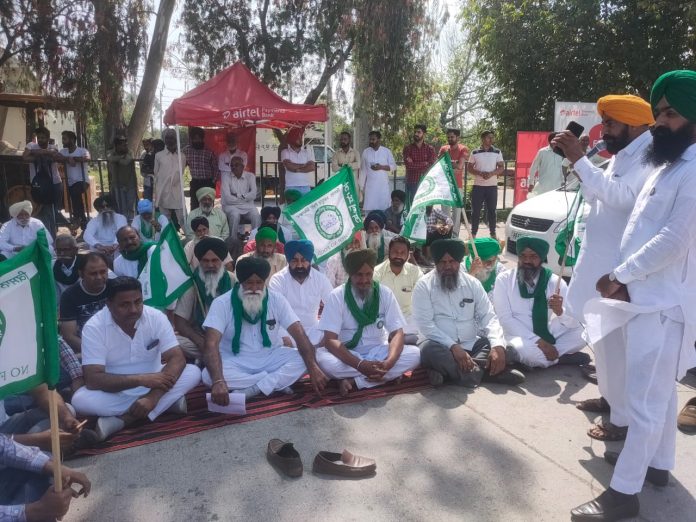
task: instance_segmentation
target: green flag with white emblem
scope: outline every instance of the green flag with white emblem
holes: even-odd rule
[[[284,209],[283,213],[291,223],[302,239],[310,240],[314,244],[315,261],[319,263],[335,254],[351,241],[355,233],[362,227],[362,223],[357,192],[352,171],[349,166],[343,166],[339,172]]]
[[[0,400],[9,395],[23,393],[45,382],[52,389],[58,381],[60,371],[57,324],[57,308],[51,255],[48,248],[45,230],[38,230],[36,241],[28,245],[11,258],[0,263]]]
[[[192,272],[177,233],[173,225],[168,224],[161,233],[159,241],[138,278],[142,285],[144,303],[159,309],[164,309],[175,301],[193,286]]]

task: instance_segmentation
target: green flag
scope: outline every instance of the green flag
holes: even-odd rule
[[[568,210],[566,218],[566,225],[559,233],[556,238],[555,245],[555,249],[559,256],[559,264],[563,264],[563,258],[565,255],[565,266],[575,266],[581,245],[581,238],[585,229],[584,220],[584,199],[579,189],[572,203]]]
[[[346,165],[336,174],[284,209],[283,213],[291,223],[301,238],[311,241],[314,245],[315,259],[318,263],[330,257],[339,251],[352,240],[354,235],[362,226],[362,221],[359,206],[358,196],[351,168]]]
[[[45,382],[52,389],[58,381],[60,370],[57,324],[57,311],[52,263],[45,230],[38,230],[36,241],[27,246],[10,259],[0,263],[0,400],[9,395],[23,393]]]
[[[193,284],[192,272],[176,231],[172,225],[168,224],[161,233],[159,241],[138,278],[142,285],[144,303],[159,309],[164,309],[184,294]]]
[[[417,243],[424,243],[427,235],[427,227],[425,221],[425,207],[438,204],[460,208],[463,204],[456,182],[449,152],[447,152],[431,167],[421,180],[412,202],[402,230],[403,236]]]

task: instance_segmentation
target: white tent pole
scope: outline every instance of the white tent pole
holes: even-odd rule
[[[185,199],[184,184],[183,167],[181,153],[181,145],[179,127],[180,126],[176,125],[175,130],[177,142],[177,150],[179,171],[181,190],[182,211],[184,219],[184,223],[178,223],[184,231],[185,229],[187,214],[186,203]]]

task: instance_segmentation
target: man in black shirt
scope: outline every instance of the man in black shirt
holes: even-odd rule
[[[80,259],[79,268],[80,280],[65,290],[60,298],[60,332],[64,339],[76,353],[81,353],[81,334],[83,326],[90,318],[104,307],[106,302],[106,285],[108,277],[108,267],[106,258],[103,254],[96,252],[91,252]]]

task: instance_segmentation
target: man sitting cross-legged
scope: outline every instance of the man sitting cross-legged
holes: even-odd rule
[[[326,302],[333,289],[327,277],[311,265],[314,254],[313,244],[307,240],[289,241],[285,246],[285,255],[289,265],[270,278],[269,288],[276,291],[285,296],[288,302],[299,318],[309,338],[316,347],[321,341],[324,333],[317,328],[319,311],[321,303]]]
[[[405,322],[397,301],[390,289],[373,280],[376,255],[374,251],[366,249],[350,252],[345,258],[345,267],[350,279],[345,284],[333,290],[324,306],[319,326],[324,332],[324,348],[317,349],[317,359],[321,367],[331,378],[340,379],[340,391],[343,396],[355,387],[360,389],[377,386],[398,378],[406,372],[416,368],[421,360],[417,346],[405,345],[403,329]]]
[[[236,268],[237,282],[232,289],[213,300],[210,310],[203,324],[206,331],[204,356],[206,367],[203,372],[203,382],[210,387],[213,402],[226,406],[229,401],[229,390],[240,390],[248,398],[259,394],[270,395],[277,390],[292,394],[290,386],[308,372],[315,390],[319,393],[324,387],[326,380],[315,359],[314,349],[296,315],[284,297],[276,291],[267,289],[266,284],[270,271],[270,265],[265,259],[256,257],[239,258]],[[299,349],[283,346],[281,329],[286,329]]]
[[[506,353],[510,362],[518,362],[531,367],[548,367],[557,363],[568,364],[587,364],[590,358],[587,354],[578,353],[586,344],[582,337],[582,327],[575,319],[565,313],[563,303],[567,290],[567,286],[564,281],[560,281],[559,294],[555,294],[559,281],[557,275],[552,273],[550,269],[544,266],[549,248],[548,243],[542,239],[525,236],[517,239],[518,264],[517,268],[500,274],[496,280],[493,299],[494,307],[509,345]]]
[[[186,356],[192,359],[202,359],[202,354],[204,350],[205,336],[203,329],[203,322],[214,299],[232,289],[235,279],[234,274],[226,270],[224,263],[225,258],[229,255],[226,244],[222,239],[214,237],[204,237],[195,245],[194,254],[199,263],[193,274],[195,286],[189,289],[177,302],[174,312],[174,324],[178,334],[179,344]]]
[[[84,230],[84,240],[91,250],[95,250],[104,253],[111,261],[118,247],[118,242],[116,236],[116,232],[122,227],[127,225],[127,220],[125,216],[115,212],[115,204],[110,195],[106,194],[95,199],[93,205],[98,214],[96,217],[91,219]]]
[[[118,276],[125,276],[138,278],[140,274],[146,265],[148,260],[157,245],[153,242],[143,242],[139,234],[136,229],[130,226],[124,226],[118,230],[116,235],[119,248],[119,254],[113,261],[114,273]]]
[[[200,382],[200,371],[195,365],[187,365],[171,325],[163,313],[143,304],[142,288],[138,280],[130,277],[117,277],[107,283],[107,306],[92,317],[82,331],[82,357],[85,385],[73,394],[72,403],[78,414],[99,416],[96,432],[101,441],[137,420],[146,418],[153,420],[167,410],[177,413],[186,413],[186,403],[184,395]]]
[[[258,230],[255,240],[255,250],[242,255],[237,260],[237,262],[242,259],[252,257],[264,259],[269,263],[271,270],[270,277],[279,272],[287,265],[286,257],[276,251],[277,233],[271,224],[264,224]]]
[[[439,385],[446,381],[468,387],[477,387],[483,379],[503,384],[518,384],[524,381],[524,375],[519,371],[506,368],[505,343],[503,332],[489,300],[480,282],[460,268],[465,252],[464,242],[456,239],[434,241],[430,248],[436,268],[419,280],[414,291],[412,303],[413,316],[421,334],[421,355],[423,367],[427,368],[432,385]],[[477,335],[480,330],[484,336]]]
[[[481,282],[490,300],[493,301],[493,291],[495,284],[497,275],[506,271],[505,267],[499,261],[498,257],[501,252],[501,246],[497,239],[489,237],[482,237],[474,239],[475,251],[471,241],[467,242],[468,254],[464,261],[467,272]]]

